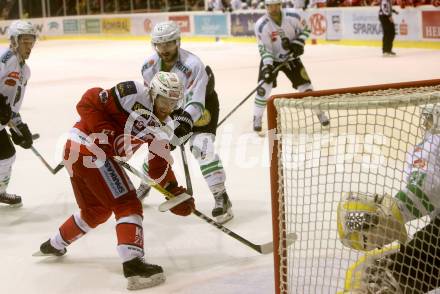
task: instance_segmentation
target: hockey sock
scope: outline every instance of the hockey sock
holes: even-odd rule
[[[87,233],[91,228],[85,222],[81,217],[79,212],[77,212],[68,219],[66,221],[59,229],[59,232],[54,236],[50,238],[50,242],[53,247],[59,250],[63,249],[67,246]]]
[[[5,193],[9,183],[11,172],[11,168],[13,163],[15,159],[15,154],[13,157],[6,159],[0,160],[0,194]]]
[[[118,242],[117,249],[119,255],[124,262],[131,260],[136,257],[144,257],[144,252],[142,218],[141,216],[134,214],[118,219],[116,225],[116,230]]]

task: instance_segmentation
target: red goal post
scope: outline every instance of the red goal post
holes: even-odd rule
[[[345,190],[349,187],[391,193],[396,192],[404,178],[399,170],[403,164],[402,156],[407,152],[407,147],[420,139],[418,120],[421,107],[429,103],[440,103],[440,79],[418,81],[376,85],[277,95],[272,96],[267,103],[269,146],[271,154],[270,174],[272,202],[275,290],[276,294],[299,293],[343,293],[347,269],[360,255],[342,246],[337,238],[334,205],[337,201],[339,190]],[[350,160],[343,154],[335,154],[335,146],[322,150],[322,142],[339,141],[338,136],[344,136],[344,148],[353,149],[359,148],[365,151],[356,151]],[[372,148],[379,148],[379,152],[365,152],[366,146],[347,147],[350,136],[354,138],[362,137],[365,142],[369,134],[375,139],[384,137],[383,141],[373,143]],[[357,157],[370,158],[381,155],[378,166],[367,167],[367,172],[357,170]],[[330,126],[326,129],[320,125],[315,113],[318,108],[330,117]],[[289,233],[296,233],[297,239],[291,246],[287,246],[285,236]],[[338,166],[329,164],[330,155],[334,158],[343,156]],[[353,170],[349,177],[345,170],[341,174],[334,171],[340,167]],[[438,93],[435,98],[426,94],[431,91]],[[388,164],[395,165],[394,170],[387,170]],[[374,168],[380,173],[380,177],[374,174]],[[293,158],[301,153],[302,158]]]

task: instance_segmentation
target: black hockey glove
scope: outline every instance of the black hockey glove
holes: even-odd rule
[[[183,144],[188,140],[192,133],[191,133],[193,125],[193,121],[191,115],[187,112],[183,110],[179,110],[181,111],[176,112],[172,117],[178,124],[174,131],[174,135],[179,139],[181,145],[182,144]]]
[[[300,39],[294,39],[289,45],[289,49],[294,56],[296,57],[301,56],[304,52],[304,41]]]
[[[276,75],[275,74],[273,71],[274,69],[273,65],[269,64],[263,66],[262,71],[263,78],[265,82],[265,83],[269,83],[269,84],[273,82],[275,78]]]
[[[1,94],[0,95],[0,124],[2,125],[6,125],[10,120],[12,116],[12,110],[9,104],[5,103],[7,102],[7,97]]]
[[[25,149],[30,149],[33,143],[32,135],[26,123],[22,123],[18,125],[17,124],[17,128],[21,134],[20,136],[13,128],[10,128],[11,135],[12,139],[15,144],[20,146]]]

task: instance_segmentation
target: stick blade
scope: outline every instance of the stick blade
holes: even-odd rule
[[[265,254],[269,254],[273,252],[274,250],[273,242],[268,242],[268,243],[260,245],[260,253]],[[289,247],[297,239],[297,235],[294,233],[288,233],[286,239],[286,247]]]
[[[165,212],[186,201],[192,197],[192,196],[186,193],[183,193],[166,201],[159,205],[159,211],[161,212]]]

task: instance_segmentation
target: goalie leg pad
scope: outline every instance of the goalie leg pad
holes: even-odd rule
[[[382,249],[377,249],[369,252],[365,255],[360,257],[354,264],[349,267],[346,274],[344,289],[343,293],[376,294],[404,294],[399,283],[394,275],[393,267],[394,261],[389,257],[394,254],[399,250],[399,245],[396,246],[389,247]]]

